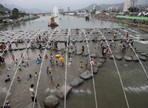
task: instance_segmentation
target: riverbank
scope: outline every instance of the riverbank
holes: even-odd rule
[[[100,15],[94,15],[91,17],[99,20],[101,20],[110,21],[124,24],[128,24],[129,26],[142,28],[147,29],[148,27],[148,21],[142,21],[136,20],[126,19],[120,18],[116,18],[116,16]]]
[[[34,20],[40,18],[39,16],[35,16],[37,17],[29,18],[24,20],[14,21],[16,22],[3,23],[0,24],[0,30],[5,26],[11,25],[12,26],[18,25],[18,24],[32,20]]]

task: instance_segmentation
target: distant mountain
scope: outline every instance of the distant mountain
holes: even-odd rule
[[[9,9],[5,7],[1,4],[0,5],[0,11],[4,12],[7,11],[11,11]]]
[[[94,6],[94,5],[98,6],[100,5],[94,4],[92,4],[84,8],[78,10],[92,10]]]
[[[19,10],[24,12],[25,11],[27,13],[43,13],[47,12],[40,9],[34,8],[30,9],[24,8],[14,5],[8,5],[8,8],[12,10],[14,8],[20,9]]]
[[[87,7],[80,9],[78,10],[92,10],[94,6],[94,5],[99,6],[100,6],[102,10],[104,10],[108,9],[108,8],[113,6],[118,7],[121,9],[123,9],[124,5],[124,3],[119,3],[121,4],[102,4],[100,5],[96,4],[92,4]]]
[[[124,5],[124,3],[119,3],[121,4],[101,4],[100,6],[102,10],[107,9],[110,7],[115,6],[116,7],[120,7],[118,8],[123,9]]]

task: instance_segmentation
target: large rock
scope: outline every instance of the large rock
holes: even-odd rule
[[[70,84],[70,86],[75,87],[81,84],[82,82],[83,84],[83,79],[82,79],[78,77],[74,79]]]
[[[122,56],[120,55],[115,55],[115,58],[118,60],[122,60]]]
[[[55,95],[51,95],[47,97],[46,98],[44,101],[44,107],[47,108],[54,108],[58,105],[59,101],[57,97]]]
[[[57,97],[64,98],[65,90],[65,85],[62,86],[62,88],[61,86],[59,90],[56,89],[54,93]],[[72,88],[71,86],[67,85],[66,88],[66,97]]]
[[[132,61],[132,57],[128,56],[124,56],[124,59],[127,61]]]
[[[91,71],[88,71],[88,70],[84,72],[80,75],[81,78],[86,80],[91,78],[92,76],[92,75]]]
[[[138,56],[133,55],[132,58],[134,62],[139,62],[138,58],[136,57]]]

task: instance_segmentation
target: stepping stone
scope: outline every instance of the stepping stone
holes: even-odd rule
[[[65,90],[65,86],[64,84],[61,88],[60,86],[60,90],[58,90],[56,89],[54,93],[55,95],[61,98],[64,98]],[[71,86],[67,85],[66,88],[66,97],[68,94],[72,88]]]
[[[144,52],[143,53],[139,53],[141,54],[139,55],[146,56],[148,55],[148,53]]]
[[[107,60],[102,58],[100,59],[99,60],[100,63],[103,63]]]
[[[99,68],[95,66],[93,69],[93,73],[96,74],[97,74],[99,69],[97,69]]]
[[[132,58],[134,62],[139,62],[138,58],[136,57],[138,56],[133,55]]]
[[[44,47],[40,50],[45,50],[47,48]]]
[[[97,55],[95,54],[91,54],[90,57],[93,58],[97,58]]]
[[[69,51],[68,54],[73,54],[75,52],[73,51]]]
[[[47,108],[53,108],[57,106],[59,102],[59,100],[55,95],[51,95],[47,97],[46,97],[43,103],[44,103],[44,107]]]
[[[103,63],[99,62],[97,62],[97,67],[99,68],[103,66]]]
[[[50,50],[52,48],[47,48],[45,49]]]
[[[107,56],[110,58],[108,59],[113,59],[112,55]]]
[[[13,51],[13,49],[9,49],[9,51]]]
[[[146,57],[144,56],[139,55],[140,60],[145,61],[146,61]]]
[[[13,51],[17,51],[19,49],[13,49]]]
[[[105,57],[101,54],[98,54],[99,58],[103,58]]]
[[[127,61],[132,61],[132,57],[128,56],[124,56],[124,59]]]
[[[33,102],[31,103],[27,106],[23,107],[26,108],[33,108]],[[38,102],[37,105],[34,106],[34,108],[41,108],[40,104]]]
[[[58,48],[57,51],[61,51],[62,49],[63,48]]]
[[[75,87],[81,84],[82,82],[83,84],[83,79],[82,79],[78,77],[74,79],[70,84],[70,86]]]
[[[80,75],[80,79],[81,78],[86,80],[91,78],[92,76],[92,75],[91,71],[88,71],[88,70],[84,72]]]
[[[26,48],[24,48],[20,48],[17,50],[22,50]]]
[[[122,60],[122,56],[120,55],[115,55],[115,58],[118,60]]]
[[[143,51],[137,50],[135,51],[138,53],[143,53]]]
[[[83,53],[82,56],[86,56],[85,57],[89,55],[88,53]]]
[[[81,55],[83,53],[81,52],[77,52],[76,55]]]

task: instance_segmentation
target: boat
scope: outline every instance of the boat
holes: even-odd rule
[[[53,27],[59,26],[55,21],[53,16],[51,19],[51,23],[47,25]]]

